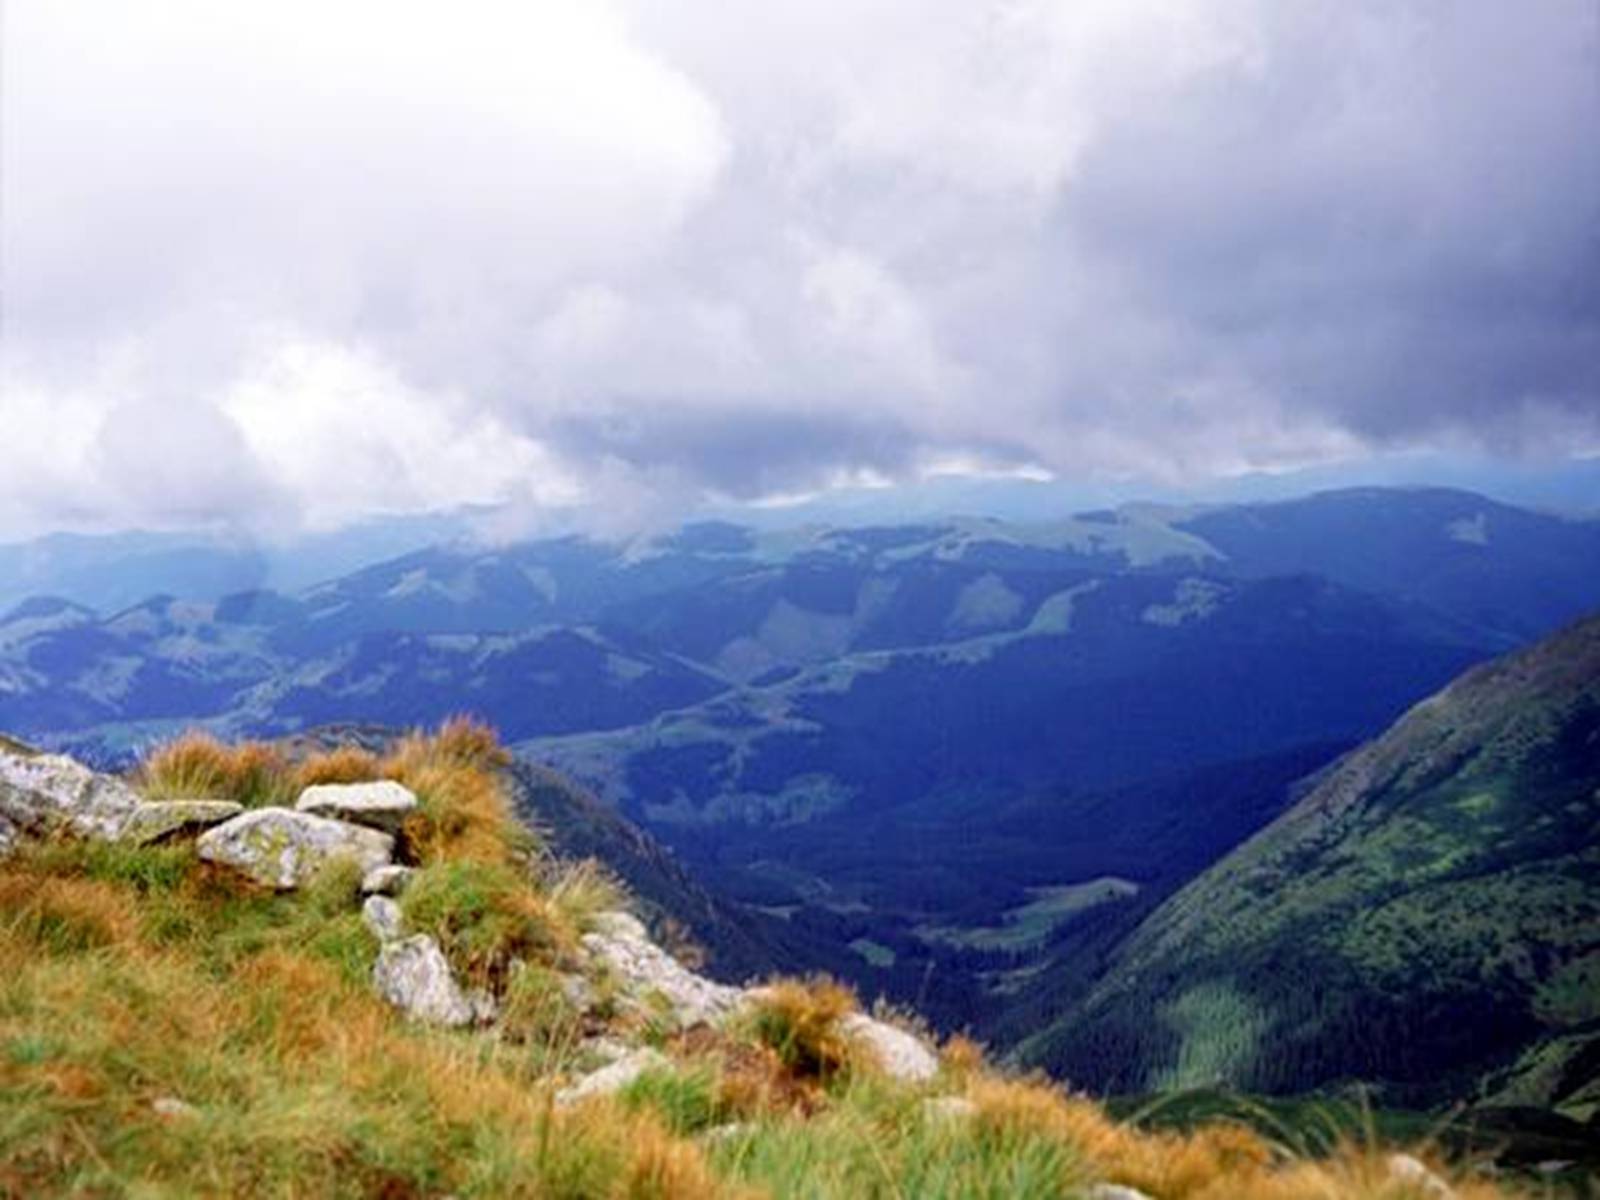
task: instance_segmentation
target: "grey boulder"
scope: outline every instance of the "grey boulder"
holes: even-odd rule
[[[839,1029],[857,1044],[865,1047],[886,1074],[900,1081],[918,1083],[930,1081],[938,1074],[939,1064],[936,1054],[923,1040],[904,1030],[861,1013],[853,1013],[841,1018]]]
[[[292,889],[310,881],[324,866],[337,859],[350,859],[365,873],[390,862],[395,839],[381,831],[283,808],[269,807],[246,812],[204,832],[196,844],[201,859],[233,867],[261,884],[280,889]]]
[[[392,834],[397,833],[406,817],[418,807],[417,795],[400,783],[388,780],[358,783],[314,785],[305,789],[297,800],[296,810],[380,829]]]
[[[219,824],[244,812],[244,806],[236,802],[215,800],[175,800],[143,803],[129,813],[119,832],[120,839],[138,845],[147,845],[189,833],[195,833]]]
[[[67,756],[40,753],[10,742],[0,748],[0,819],[10,827],[12,842],[24,835],[45,835],[61,831],[80,837],[114,839],[131,812],[141,804],[138,794],[120,779],[93,771]],[[6,839],[4,830],[0,828],[0,840]]]
[[[383,998],[415,1020],[444,1027],[461,1027],[483,1019],[485,1015],[482,1002],[466,994],[455,981],[446,958],[436,941],[427,935],[415,935],[406,939],[388,942],[381,949],[373,971],[373,985]]]
[[[362,908],[363,921],[382,944],[398,940],[403,932],[404,921],[401,909],[393,899],[379,895],[367,896]]]

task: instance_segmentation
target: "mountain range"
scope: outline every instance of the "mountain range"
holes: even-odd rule
[[[0,726],[110,765],[187,725],[231,735],[286,737],[332,722],[405,727],[466,710],[492,721],[516,747],[529,811],[558,812],[571,849],[620,862],[633,888],[705,948],[711,972],[733,979],[773,969],[824,968],[1095,1086],[1129,1088],[1234,1075],[1271,1090],[1323,1084],[1354,1063],[1320,1068],[1315,1047],[1286,1067],[1267,1033],[1277,1016],[1232,1018],[1235,990],[1197,977],[1193,1011],[1252,1032],[1228,1056],[1172,1033],[1157,999],[1131,985],[1123,964],[1163,960],[1158,932],[1218,862],[1316,794],[1320,772],[1462,672],[1600,607],[1600,522],[1514,508],[1462,490],[1361,488],[1263,504],[1190,507],[1131,505],[1030,524],[962,517],[891,526],[756,529],[712,521],[615,544],[574,537],[492,546],[442,541],[298,589],[181,587],[101,612],[90,601],[147,579],[147,558],[124,580],[90,570],[93,588],[21,599],[0,617]],[[1522,1024],[1450,1082],[1477,1087],[1538,1041]],[[1093,997],[1116,994],[1149,1019],[1134,1053]],[[1330,1030],[1367,1013],[1364,1000],[1328,1016]],[[1391,1081],[1401,1095],[1428,1091],[1411,1076]]]

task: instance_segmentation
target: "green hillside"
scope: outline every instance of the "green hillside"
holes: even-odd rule
[[[1430,1103],[1473,1097],[1484,1103],[1554,1106],[1580,1122],[1593,1119],[1600,1093],[1600,618],[1591,617],[1534,646],[1474,670],[1414,708],[1381,737],[1346,757],[1288,812],[1160,906],[1119,946],[1090,986],[1024,1047],[1025,1056],[1069,1077],[1094,1078],[1112,1090],[1135,1091],[1217,1083],[1274,1093],[1301,1092],[1350,1080],[1371,1081],[1393,1102]]]

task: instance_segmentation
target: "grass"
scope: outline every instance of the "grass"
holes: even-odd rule
[[[151,799],[210,799],[235,801],[250,808],[291,803],[296,793],[289,763],[282,751],[268,743],[249,741],[229,746],[205,731],[191,730],[155,748],[143,758],[135,778],[142,792]]]
[[[621,894],[594,864],[553,864],[500,820],[498,755],[474,727],[408,737],[387,758],[325,755],[281,768],[298,782],[392,773],[436,783],[430,829],[405,844],[419,868],[402,900],[409,923],[440,938],[459,971],[497,991],[503,1018],[494,1034],[436,1032],[407,1022],[374,996],[369,977],[378,946],[359,918],[356,873],[337,862],[303,890],[279,895],[198,860],[190,843],[145,847],[63,841],[30,845],[0,866],[0,1197],[214,1195],[249,1197],[633,1197],[673,1200],[730,1197],[1076,1197],[1095,1181],[1123,1182],[1161,1200],[1422,1200],[1389,1176],[1381,1141],[1342,1136],[1312,1150],[1286,1146],[1235,1121],[1206,1121],[1191,1129],[1142,1128],[1040,1079],[1008,1078],[965,1038],[945,1044],[937,1081],[900,1085],[864,1060],[838,1026],[858,1006],[851,991],[827,979],[773,982],[742,1020],[657,1037],[670,1065],[644,1074],[619,1094],[563,1109],[553,1093],[583,1068],[586,1035],[628,1035],[627,1019],[579,1009],[570,993],[577,935]],[[1515,1194],[1439,1165],[1464,1200]],[[926,1104],[931,1096],[963,1097],[970,1111],[952,1116]]]
[[[466,860],[437,862],[418,871],[407,886],[401,901],[408,928],[434,936],[452,963],[473,982],[484,986],[504,979],[514,961],[548,962],[570,955],[575,941],[574,932],[548,896],[529,885],[528,878],[509,866]]]
[[[813,1080],[825,1087],[867,1067],[859,1050],[839,1029],[839,1020],[859,1009],[857,998],[849,988],[833,980],[821,977],[806,981],[780,980],[766,986],[749,1015],[750,1030],[757,1041],[771,1049],[785,1068],[802,1080]]]

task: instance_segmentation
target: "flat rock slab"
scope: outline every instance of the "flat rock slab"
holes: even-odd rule
[[[132,810],[120,829],[119,839],[138,845],[147,845],[190,833],[197,833],[237,816],[245,811],[244,806],[236,802],[216,800],[176,800],[144,803]]]
[[[14,749],[0,747],[0,817],[12,828],[12,837],[67,832],[80,837],[115,839],[128,815],[142,803],[136,792],[121,779],[96,772],[66,756],[34,752],[29,748]]]
[[[390,863],[395,841],[388,833],[285,808],[269,807],[247,811],[203,833],[196,844],[201,859],[233,867],[263,885],[290,890],[307,882],[330,861],[345,857],[355,862],[364,873]]]
[[[392,834],[397,833],[406,817],[418,807],[418,799],[412,791],[395,781],[382,780],[362,783],[316,785],[305,789],[296,802],[296,810],[376,828]]]

